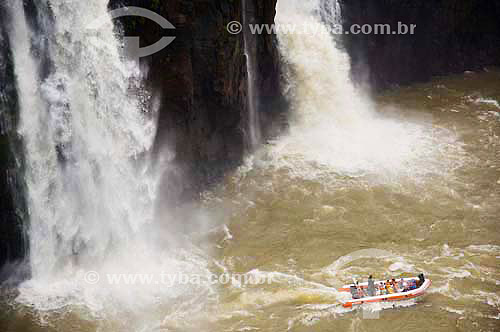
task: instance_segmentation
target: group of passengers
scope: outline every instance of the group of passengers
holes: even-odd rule
[[[368,287],[365,289],[359,285],[358,281],[355,286],[355,290],[357,291],[356,298],[361,298],[367,296],[375,296],[392,294],[402,292],[407,292],[418,288],[419,287],[418,283],[416,279],[412,279],[406,280],[402,277],[398,282],[393,278],[392,280],[388,280],[385,282],[380,282],[376,286],[371,274],[368,279]]]

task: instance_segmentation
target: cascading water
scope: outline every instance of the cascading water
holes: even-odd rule
[[[27,182],[29,194],[31,225],[31,266],[34,277],[49,277],[62,266],[101,257],[111,248],[126,243],[134,232],[152,220],[151,207],[153,189],[145,176],[138,176],[137,157],[150,147],[154,133],[154,124],[140,108],[140,101],[127,91],[136,74],[121,61],[111,21],[94,34],[86,29],[86,24],[100,15],[107,18],[106,1],[98,1],[68,4],[64,1],[51,1],[50,9],[54,18],[54,35],[48,39],[48,50],[53,69],[39,86],[37,63],[30,55],[30,40],[38,36],[30,36],[21,5],[17,1],[13,10],[14,19],[12,43],[21,99],[21,124],[19,130],[26,143],[27,165]],[[40,3],[39,10],[48,10],[47,4]]]
[[[174,233],[175,222],[162,213],[151,212],[160,172],[150,165],[149,149],[156,125],[148,103],[143,103],[139,73],[133,64],[121,61],[104,0],[25,0],[26,15],[21,0],[8,0],[10,38],[20,100],[21,132],[25,144],[31,231],[33,276],[12,292],[2,286],[0,300],[0,330],[20,332],[49,331],[99,332],[206,331],[331,331],[358,330],[391,331],[407,325],[409,330],[497,330],[499,316],[498,273],[499,158],[494,159],[499,150],[500,70],[444,78],[425,84],[391,91],[372,102],[349,80],[349,58],[332,34],[279,33],[280,48],[288,72],[289,95],[295,117],[290,124],[290,131],[250,159],[256,163],[244,167],[202,197],[200,219],[212,214],[226,225],[206,232],[197,228],[197,234]],[[414,275],[423,271],[434,282],[430,294],[420,300],[365,306],[368,311],[343,308],[339,303],[346,295],[335,290],[353,277]],[[277,22],[326,27],[341,19],[337,1],[279,0]],[[174,281],[168,284],[110,283],[106,273],[200,276],[210,276],[210,270],[254,276],[257,282],[223,282],[210,286]],[[82,27],[98,18],[105,25],[83,34]],[[98,272],[102,279],[94,285],[84,281],[86,272]],[[404,110],[417,105],[423,121]],[[378,321],[363,319],[372,310],[380,314]],[[372,257],[379,250],[391,252],[395,257]],[[462,164],[459,172],[448,168],[454,159]],[[399,105],[391,115],[383,105]],[[169,235],[176,238],[175,245],[169,243]],[[413,306],[403,311],[393,306]]]
[[[145,286],[137,293],[123,287],[106,285],[102,288],[86,283],[83,277],[87,271],[115,273],[174,273],[179,271],[206,272],[204,259],[183,251],[181,260],[176,258],[175,253],[155,244],[153,234],[159,232],[154,219],[154,203],[159,177],[154,174],[148,157],[156,129],[154,111],[148,109],[150,97],[141,86],[140,72],[134,63],[124,61],[120,55],[120,45],[113,31],[113,24],[108,13],[107,0],[82,1],[44,0],[35,1],[38,31],[31,31],[21,0],[11,0],[9,4],[11,20],[10,35],[19,95],[21,121],[19,131],[24,140],[26,159],[26,177],[30,222],[30,262],[33,278],[20,286],[19,301],[35,304],[41,310],[70,304],[75,301],[97,309],[113,303],[112,298],[134,307],[157,302],[159,292],[167,300],[190,291],[188,286],[166,287]],[[87,29],[97,19],[102,23],[98,29]],[[45,55],[48,61],[39,61],[32,51]]]
[[[338,26],[341,22],[340,6],[338,1],[307,0],[278,0],[276,23],[282,27],[278,31],[279,48],[289,71],[290,98],[296,119],[290,126],[290,133],[276,142],[274,152],[278,157],[276,161],[289,167],[292,159],[294,164],[291,168],[305,176],[313,176],[318,170],[307,166],[311,163],[317,163],[335,172],[348,175],[379,174],[390,174],[427,172],[434,166],[416,167],[419,161],[432,159],[436,152],[435,129],[425,121],[411,122],[381,117],[368,97],[354,85],[350,78],[350,58],[342,48],[340,40],[341,36],[333,36],[331,31],[338,31]],[[442,145],[455,141],[452,135],[447,138],[447,133],[439,134]]]
[[[322,7],[320,0],[293,1],[278,1],[276,21],[279,26],[295,26],[297,31],[282,29],[278,29],[278,34],[280,50],[286,61],[290,66],[295,84],[294,109],[300,110],[301,117],[304,121],[325,120],[314,118],[313,114],[325,114],[335,117],[328,122],[334,121],[341,126],[356,126],[370,115],[370,110],[366,100],[354,86],[349,78],[350,62],[348,54],[340,48],[336,38],[329,33],[329,26],[340,23],[340,8],[336,1]],[[308,32],[304,27],[311,27]]]
[[[256,67],[255,38],[251,33],[249,26],[251,22],[248,17],[249,12],[253,13],[253,9],[248,4],[246,0],[242,0],[243,23],[244,49],[246,59],[247,79],[247,96],[248,118],[249,137],[250,145],[252,149],[256,148],[261,139],[260,126],[258,110],[258,95],[256,92],[256,77],[255,79]]]

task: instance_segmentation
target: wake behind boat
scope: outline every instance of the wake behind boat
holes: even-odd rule
[[[385,281],[374,281],[370,278],[368,282],[361,283],[357,282],[353,284],[345,285],[337,290],[344,292],[351,292],[351,299],[342,302],[343,307],[351,307],[359,304],[380,302],[399,301],[418,297],[424,295],[425,291],[429,288],[432,283],[430,279],[425,279],[424,275],[421,274],[417,277],[405,278],[401,278],[396,281],[395,279]]]

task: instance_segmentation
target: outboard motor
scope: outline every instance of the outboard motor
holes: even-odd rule
[[[422,273],[418,275],[419,281],[420,279],[420,284],[419,286],[423,285],[425,281],[425,277],[423,273]]]

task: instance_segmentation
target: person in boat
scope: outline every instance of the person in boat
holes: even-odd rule
[[[391,294],[394,293],[394,290],[391,284],[390,280],[387,280],[386,282],[386,286],[387,294]]]
[[[398,283],[398,287],[401,292],[403,292],[405,288],[404,285],[404,280],[402,277]]]
[[[404,281],[403,284],[403,291],[406,292],[410,291],[410,283],[408,281]]]
[[[379,289],[378,295],[384,295],[385,293],[385,287],[383,282],[380,282],[378,286],[378,291]]]
[[[362,288],[359,284],[359,282],[356,282],[356,286],[358,293],[359,297],[361,298],[365,296],[365,294]]]
[[[367,290],[368,296],[375,296],[376,294],[375,286],[372,275],[370,275],[368,279],[368,283]]]
[[[351,294],[353,299],[359,299],[360,297],[358,293],[358,290],[356,286],[355,285],[351,285],[350,288]]]
[[[393,278],[391,281],[391,286],[392,286],[395,293],[399,292],[398,284],[397,283],[395,279]]]

